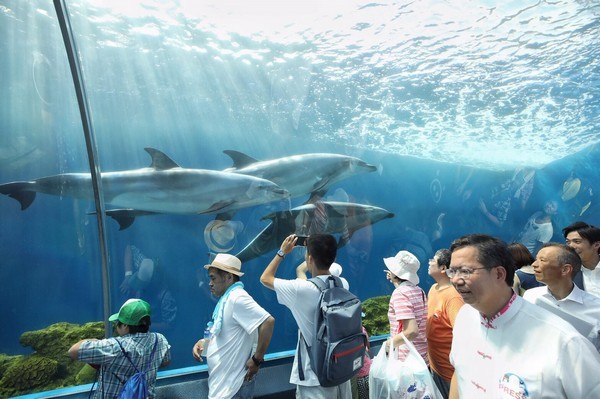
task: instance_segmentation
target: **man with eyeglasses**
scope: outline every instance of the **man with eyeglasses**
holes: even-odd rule
[[[447,274],[465,302],[458,314],[455,323],[450,360],[455,369],[451,384],[450,398],[569,398],[573,399],[590,398],[600,398],[600,379],[597,371],[600,366],[600,356],[591,343],[568,323],[548,311],[523,300],[512,289],[515,265],[505,242],[487,235],[475,234],[456,239],[451,246],[451,262]]]

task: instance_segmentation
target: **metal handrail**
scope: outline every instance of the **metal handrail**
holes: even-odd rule
[[[91,120],[89,113],[89,107],[85,90],[75,39],[73,35],[66,4],[64,0],[53,0],[54,5],[63,38],[73,80],[82,122],[91,175],[98,226],[99,241],[101,258],[103,295],[103,306],[105,329],[105,333],[108,338],[112,330],[108,318],[111,313],[111,295],[109,287],[110,278],[109,267],[109,260],[106,242],[106,236],[104,210],[104,203],[101,193],[103,192],[102,187],[101,175],[97,160],[97,148]]]

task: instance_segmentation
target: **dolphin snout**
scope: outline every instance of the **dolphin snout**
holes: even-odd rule
[[[360,161],[358,165],[359,168],[365,169],[369,172],[372,172],[377,171],[377,167],[373,165],[367,163],[363,161]]]
[[[286,198],[290,197],[290,195],[289,191],[281,188],[277,188],[273,190],[274,193],[282,197],[282,198]]]

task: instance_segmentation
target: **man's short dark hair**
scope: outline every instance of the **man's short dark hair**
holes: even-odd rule
[[[441,267],[448,268],[450,264],[451,258],[451,254],[450,250],[443,248],[445,249],[440,249],[435,253],[434,257],[437,257],[437,262],[439,267]]]
[[[568,234],[575,231],[583,238],[587,240],[591,244],[600,241],[600,228],[589,224],[582,221],[578,221],[562,229],[562,232],[566,240]]]
[[[334,236],[327,234],[312,234],[307,238],[306,249],[307,247],[307,252],[314,260],[316,267],[320,270],[328,270],[331,265],[335,260],[337,255],[337,242]]]
[[[150,316],[145,316],[141,319],[140,320],[140,324],[136,326],[128,325],[130,334],[143,333],[147,333],[149,330],[151,324],[151,320]],[[118,321],[117,320],[117,325],[121,324],[125,324]]]
[[[506,271],[505,281],[509,287],[513,287],[515,268],[515,263],[511,254],[508,250],[507,244],[498,238],[482,234],[473,234],[460,237],[452,242],[450,249],[452,253],[457,250],[465,247],[472,246],[478,249],[477,261],[488,269],[498,266],[502,266]]]
[[[543,245],[542,248],[551,247],[556,247],[560,249],[557,259],[559,266],[562,266],[566,264],[570,264],[572,266],[573,270],[571,274],[572,279],[576,274],[580,272],[582,265],[581,259],[574,249],[569,246],[558,243],[550,242]]]

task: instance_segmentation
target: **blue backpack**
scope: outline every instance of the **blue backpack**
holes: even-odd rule
[[[124,355],[137,372],[127,380],[117,396],[118,399],[148,399],[148,388],[147,384],[146,373],[149,369],[152,363],[158,342],[158,337],[155,333],[155,343],[150,357],[144,369],[140,371],[133,362],[117,338],[117,341]]]

